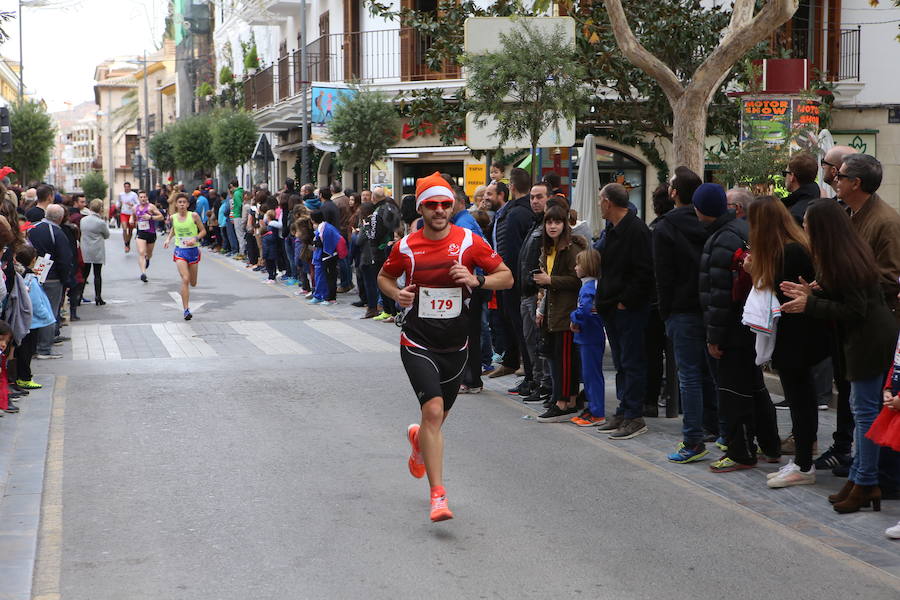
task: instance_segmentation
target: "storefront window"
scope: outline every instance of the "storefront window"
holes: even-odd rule
[[[415,194],[415,190],[416,180],[430,175],[435,172],[446,173],[451,176],[458,186],[464,186],[464,166],[463,162],[423,162],[421,163],[401,163],[400,166],[402,194]]]

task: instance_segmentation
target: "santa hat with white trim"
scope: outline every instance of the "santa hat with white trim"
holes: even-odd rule
[[[436,197],[445,197],[451,200],[455,200],[455,196],[449,185],[439,172],[436,172],[431,175],[417,180],[416,185],[416,208],[418,209],[420,204],[424,201]]]

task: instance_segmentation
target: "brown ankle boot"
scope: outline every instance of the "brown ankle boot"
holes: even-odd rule
[[[835,511],[842,514],[857,512],[862,507],[867,507],[871,504],[875,512],[880,511],[881,493],[879,486],[854,485],[847,498],[843,501],[832,505]]]
[[[854,486],[853,482],[848,480],[842,488],[837,494],[833,494],[828,496],[828,501],[833,504],[846,500]]]

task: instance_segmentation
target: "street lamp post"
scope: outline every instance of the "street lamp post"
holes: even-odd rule
[[[23,77],[24,62],[23,59],[23,39],[22,16],[22,0],[19,0],[18,5],[19,44],[19,95],[18,93],[19,104],[22,104],[24,96]]]
[[[144,127],[143,131],[144,145],[144,155],[149,157],[149,114],[148,77],[148,68],[146,51],[145,49],[143,59],[144,75],[143,73],[144,87]],[[149,193],[149,167],[147,170],[147,178],[146,183],[142,178],[142,188]]]

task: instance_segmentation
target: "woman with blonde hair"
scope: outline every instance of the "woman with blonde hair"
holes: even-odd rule
[[[100,306],[106,304],[102,298],[102,280],[101,273],[105,258],[105,240],[109,238],[110,234],[108,223],[102,216],[104,204],[102,199],[93,199],[89,206],[91,212],[80,221],[81,234],[81,246],[83,263],[82,272],[83,279],[86,284],[89,273],[93,268],[95,300],[95,305]]]
[[[813,465],[813,454],[817,431],[818,407],[812,368],[829,356],[830,342],[829,332],[823,323],[803,314],[782,314],[777,324],[772,362],[779,374],[786,401],[790,408],[796,458],[780,469],[766,484],[771,488],[776,488],[815,483],[815,469]],[[808,238],[781,201],[773,196],[759,197],[749,206],[748,219],[750,231],[750,257],[748,269],[755,289],[774,293],[780,305],[790,300],[781,290],[782,282],[813,282],[815,275]]]

